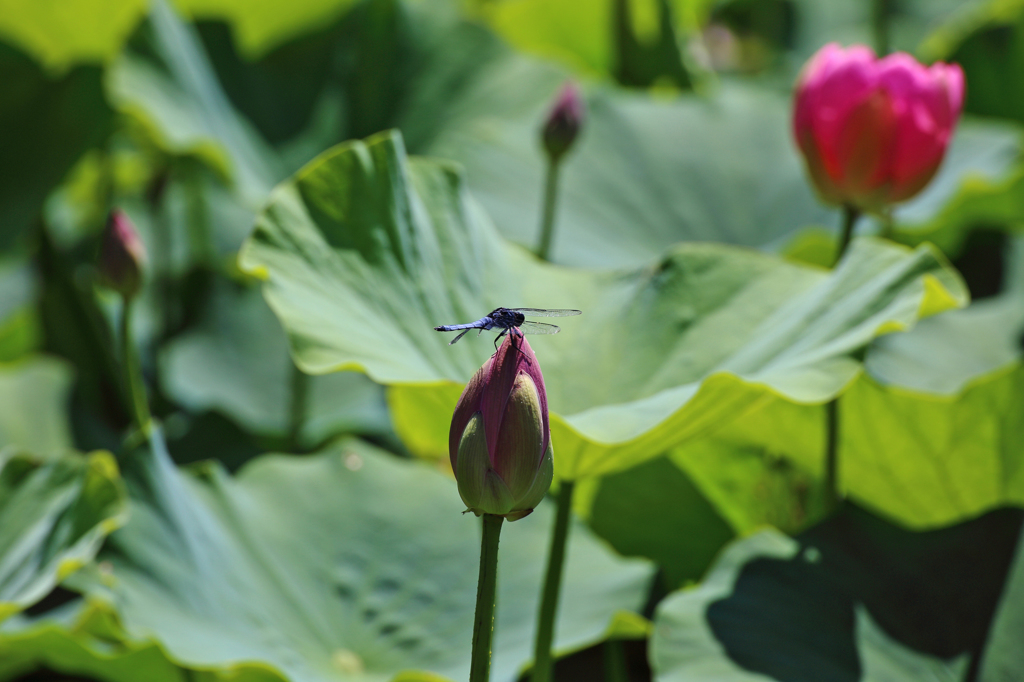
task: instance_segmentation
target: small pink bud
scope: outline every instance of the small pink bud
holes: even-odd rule
[[[544,124],[542,131],[542,139],[544,147],[551,160],[557,162],[568,152],[573,145],[583,124],[585,116],[584,102],[578,87],[572,82],[568,82],[562,88]]]
[[[119,209],[113,209],[110,214],[102,238],[99,261],[99,268],[103,283],[127,297],[133,297],[142,286],[142,270],[147,260],[145,248],[134,226],[126,215]]]
[[[907,53],[895,53],[878,60],[870,48],[858,44],[845,50],[832,42],[817,52],[803,69],[797,83],[793,121],[794,134],[815,187],[823,200],[836,205],[848,205],[864,210],[878,210],[890,204],[907,200],[923,189],[934,176],[944,156],[960,114],[964,96],[964,77],[960,66],[938,63],[926,68]]]
[[[543,498],[550,486],[553,474],[553,465],[545,387],[539,364],[525,337],[518,336],[513,347],[512,338],[507,337],[497,351],[470,380],[457,404],[450,427],[449,448],[452,468],[457,479],[460,495],[469,509],[478,515],[486,513],[503,516],[512,521],[528,515]]]

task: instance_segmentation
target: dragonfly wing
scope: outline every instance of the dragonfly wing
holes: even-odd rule
[[[573,309],[549,309],[527,308],[513,308],[508,310],[522,313],[529,316],[552,317],[559,317],[580,315],[582,311]]]
[[[559,327],[551,324],[528,321],[524,321],[521,325],[518,326],[519,330],[527,334],[554,334],[560,331]]]

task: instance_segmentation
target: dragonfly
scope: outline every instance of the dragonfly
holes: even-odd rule
[[[500,339],[511,331],[515,333],[542,334],[554,334],[560,331],[559,327],[552,324],[529,321],[525,319],[527,315],[541,317],[562,317],[580,315],[581,310],[569,309],[509,308],[499,307],[480,319],[470,323],[454,325],[442,325],[434,327],[435,331],[446,332],[461,331],[448,345],[453,345],[471,330],[478,329],[478,336],[485,330],[496,328],[502,329],[501,333],[495,338],[495,348]]]

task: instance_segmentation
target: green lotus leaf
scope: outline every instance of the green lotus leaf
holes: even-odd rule
[[[417,416],[433,415],[408,441],[420,447],[418,454],[440,457],[447,453],[446,427],[457,390],[487,357],[490,343],[470,338],[453,347],[432,326],[473,320],[498,306],[572,307],[585,311],[583,317],[566,320],[559,336],[539,337],[532,343],[544,367],[559,476],[574,478],[622,470],[701,433],[774,393],[804,403],[824,402],[840,392],[861,370],[854,354],[879,333],[911,327],[919,316],[962,304],[966,294],[956,276],[928,246],[912,252],[877,241],[859,240],[836,272],[798,266],[749,250],[713,244],[682,244],[656,264],[630,271],[589,271],[548,265],[501,241],[452,168],[438,162],[406,158],[396,134],[388,134],[331,149],[275,191],[240,256],[241,267],[266,280],[263,292],[288,331],[295,361],[310,374],[357,368],[403,396],[391,399],[391,405],[418,403]],[[417,423],[396,415],[397,430],[419,429]],[[436,393],[440,387],[453,402],[445,410]],[[650,350],[636,353],[638,338]]]
[[[171,663],[154,642],[131,643],[123,641],[123,633],[117,624],[116,615],[109,607],[97,602],[87,603],[79,600],[32,618],[19,613],[0,624],[0,680],[18,679],[40,669],[107,682],[133,682],[142,679],[153,682],[198,682],[205,679],[202,674],[183,670]]]
[[[958,63],[964,70],[970,89],[966,92],[965,111],[988,116],[996,116],[1024,122],[1024,98],[1021,94],[1021,88],[1024,84],[1024,53],[1021,48],[1024,28],[1024,6],[1014,0],[986,0],[981,2],[968,3],[933,32],[921,47],[921,52],[930,60],[940,59]]]
[[[64,362],[51,358],[36,356],[15,363],[0,365],[0,401],[5,407],[0,413],[0,448],[9,446],[47,458],[57,458],[72,449],[71,431],[66,412],[72,378],[71,368]]]
[[[1021,132],[1018,126],[991,120],[983,123],[976,118],[961,121],[939,173],[920,196],[894,210],[895,229],[894,238],[909,245],[930,241],[950,255],[959,253],[969,232],[979,226],[1019,232],[1024,216],[1024,168],[1019,161]]]
[[[1009,572],[1021,523],[1021,511],[1004,509],[947,529],[920,533],[900,529],[849,504],[837,516],[793,539],[768,529],[727,547],[702,585],[670,594],[658,607],[649,651],[656,681],[715,679],[732,681],[822,679],[841,681],[913,679],[962,680],[972,653],[981,649]]]
[[[479,553],[480,521],[464,512],[454,481],[421,462],[402,461],[351,439],[310,457],[266,456],[249,462],[234,479],[214,464],[186,475],[172,466],[157,436],[154,449],[134,453],[125,468],[134,507],[131,523],[112,537],[100,558],[112,566],[107,579],[93,587],[93,594],[110,599],[131,639],[157,639],[173,660],[186,667],[219,671],[262,667],[295,682],[391,679],[402,671],[422,670],[461,680],[468,672]],[[602,640],[618,611],[635,611],[643,605],[652,573],[649,563],[615,557],[580,524],[572,531],[555,648],[564,653]],[[514,680],[532,656],[533,630],[553,508],[545,503],[528,518],[502,528],[492,679]]]
[[[934,528],[970,518],[993,507],[1024,504],[1024,458],[1014,444],[1023,436],[1021,421],[1024,369],[1016,363],[979,378],[955,395],[939,395],[882,385],[867,375],[858,379],[840,398],[839,484],[843,494],[912,528]],[[693,480],[702,493],[739,534],[769,522],[794,533],[820,518],[825,415],[822,407],[800,406],[775,398],[710,435],[674,449],[670,459]]]
[[[609,88],[595,90],[588,98],[587,118],[578,143],[562,165],[557,230],[551,257],[557,263],[587,266],[637,266],[659,256],[674,243],[685,240],[715,241],[761,247],[778,246],[798,228],[820,224],[838,224],[835,213],[815,199],[789,134],[791,99],[768,89],[728,83],[708,97],[684,96],[660,99]],[[477,86],[476,98],[464,97],[471,102],[487,102],[483,94],[496,90],[521,93],[522,101],[494,112],[480,111],[474,116],[461,112],[458,123],[438,132],[432,143],[416,147],[431,156],[455,159],[465,166],[470,191],[479,199],[506,238],[533,248],[538,238],[544,160],[537,133],[557,86],[559,77],[521,60],[513,59],[506,65]],[[766,129],[778,131],[778,135],[765,136]]]
[[[354,4],[354,0],[300,0],[283,8],[281,4],[268,0],[175,0],[175,4],[181,11],[197,20],[221,19],[230,22],[234,37],[240,50],[247,59],[255,59],[277,46],[306,32],[313,31],[341,16]]]
[[[232,182],[239,195],[251,209],[259,206],[274,183],[284,175],[278,159],[248,121],[234,109],[217,79],[193,27],[181,19],[166,0],[153,0],[148,17],[148,49],[145,55],[128,49],[112,64],[107,75],[108,98],[117,109],[141,121],[159,147],[170,154],[199,156]]]
[[[287,340],[277,320],[261,296],[258,288],[222,282],[214,286],[211,299],[196,325],[164,346],[161,361],[166,390],[173,399],[195,411],[216,410],[229,416],[249,432],[284,437],[289,431],[293,396],[294,367],[288,354]],[[309,378],[301,390],[306,391],[301,442],[310,448],[339,433],[383,434],[388,432],[390,427],[382,389],[361,373],[343,372]]]
[[[1023,435],[1021,419],[1024,381],[1019,340],[1024,328],[1024,284],[1019,266],[1009,268],[1009,284],[1004,294],[923,320],[912,331],[879,337],[870,345],[865,359],[867,374],[860,377],[840,399],[839,483],[846,495],[909,527],[929,528],[961,521],[998,506],[1024,504],[1024,456],[1015,445]],[[797,532],[823,515],[821,473],[824,459],[825,415],[820,407],[795,405],[776,397],[705,436],[675,449],[670,456],[738,533],[748,533],[767,522],[788,532]]]
[[[1024,653],[1019,645],[1024,633],[1024,552],[1020,551],[1024,544],[1018,538],[1018,551],[1010,570],[1002,595],[1000,604],[994,616],[983,656],[980,665],[979,679],[985,682],[1012,679],[1024,666]]]
[[[88,455],[71,455],[49,462],[18,454],[9,449],[0,454],[0,599],[0,621],[43,598],[56,585],[93,558],[107,535],[126,521],[124,494],[116,463],[109,453],[99,452]]]
[[[511,0],[499,3],[477,2],[471,4],[474,14],[517,49],[562,62],[575,70],[591,75],[604,76],[613,74],[623,83],[640,86],[669,83],[684,87],[691,85],[680,47],[683,43],[676,35],[695,30],[704,21],[712,3],[708,0],[668,0],[661,2],[626,1],[621,3],[626,15],[620,19],[616,9],[619,4],[597,0]]]

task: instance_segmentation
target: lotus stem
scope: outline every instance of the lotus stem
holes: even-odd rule
[[[604,653],[604,658],[605,682],[629,682],[629,677],[623,641],[618,639],[610,639],[605,642],[603,647]]]
[[[553,238],[557,200],[560,166],[559,160],[549,158],[546,171],[544,190],[540,240],[536,252],[538,257],[546,261],[550,260],[550,251]]]
[[[834,265],[838,264],[844,255],[852,239],[854,228],[857,221],[860,215],[860,210],[850,204],[843,207],[843,218],[840,236],[838,241]]]
[[[125,295],[122,299],[122,307],[120,323],[120,340],[122,356],[122,366],[123,378],[132,413],[132,418],[139,430],[145,432],[148,428],[151,418],[142,377],[140,361],[132,339],[131,326],[132,297]]]
[[[531,682],[549,682],[551,678],[552,664],[552,647],[569,525],[570,512],[572,504],[574,482],[562,480],[557,500],[557,509],[549,552],[547,569],[538,618],[533,671],[531,677]]]
[[[500,530],[505,517],[483,513],[482,520],[483,529],[476,609],[474,625],[470,674],[469,682],[488,682],[489,674],[495,605],[497,564]]]

